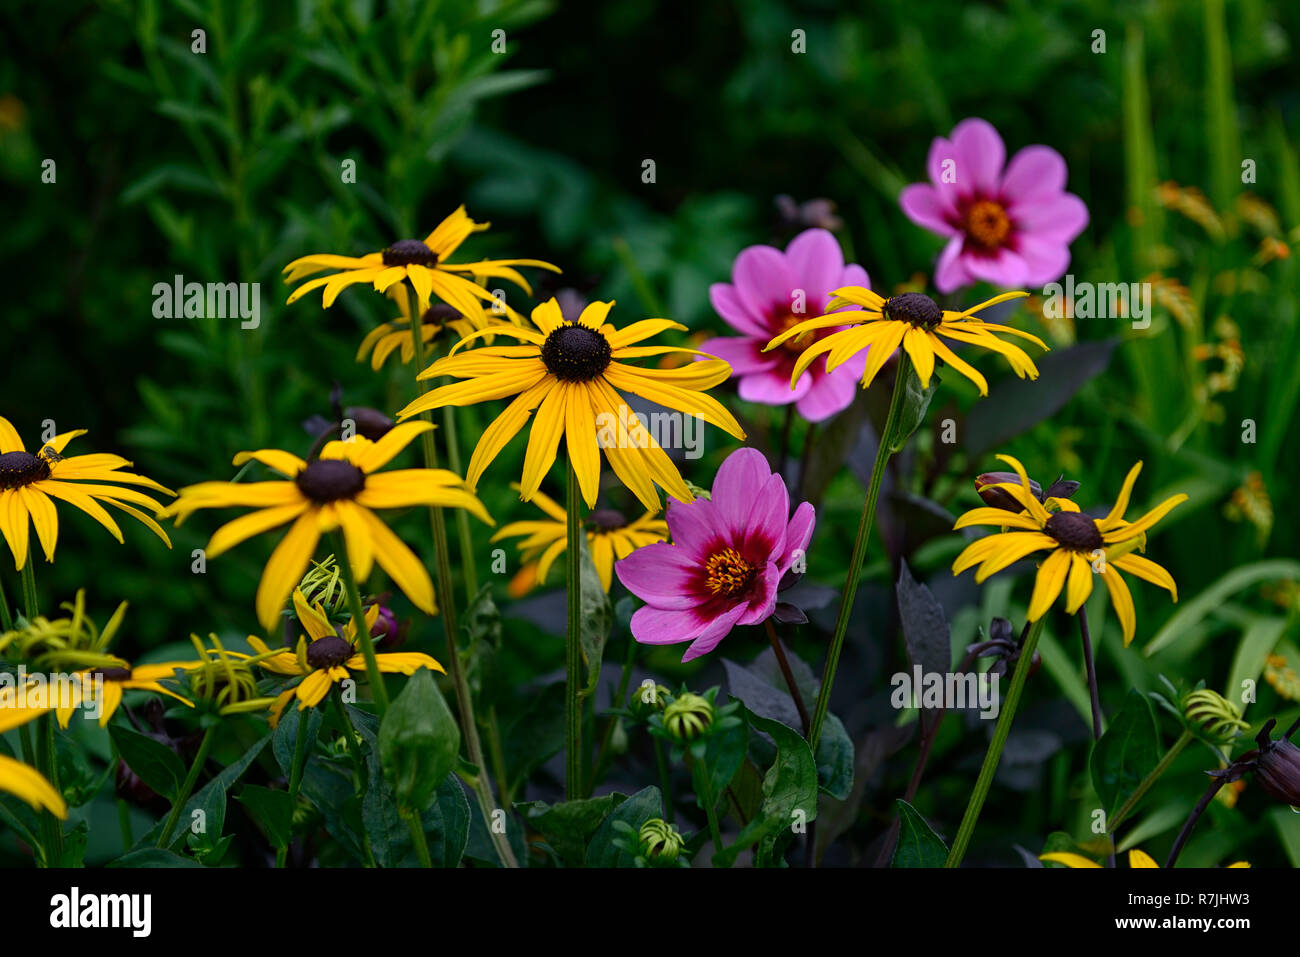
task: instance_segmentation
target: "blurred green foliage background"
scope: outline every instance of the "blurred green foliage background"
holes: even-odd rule
[[[667,10],[646,0],[587,6],[523,2],[313,2],[6,2],[0,16],[0,176],[4,183],[7,364],[0,411],[34,441],[43,420],[92,431],[70,451],[119,451],[169,487],[231,475],[234,453],[263,445],[307,451],[306,418],[328,414],[334,382],[348,403],[393,411],[409,399],[408,371],[392,362],[379,376],[353,357],[363,333],[395,313],[359,286],[323,312],[315,295],[287,308],[279,269],[307,252],[364,253],[427,231],[460,203],[494,228],[470,240],[468,256],[546,258],[588,297],[619,300],[616,320],[666,314],[697,330],[721,330],[706,295],[743,246],[789,238],[773,197],[834,200],[846,253],[867,268],[878,291],[925,282],[941,242],[901,215],[897,190],[922,178],[929,142],[968,115],[991,120],[1012,151],[1037,142],[1059,149],[1092,216],[1070,268],[1080,281],[1161,283],[1150,329],[1104,319],[1048,322],[1030,304],[1015,320],[1053,342],[1042,380],[1023,392],[1001,367],[988,401],[952,380],[896,472],[882,527],[889,554],[874,546],[835,703],[862,752],[889,739],[888,675],[904,665],[890,587],[904,555],[946,604],[957,653],[994,614],[1022,617],[1027,580],[976,587],[946,571],[962,541],[941,520],[974,503],[969,480],[1010,450],[1041,480],[1079,478],[1083,506],[1108,504],[1133,461],[1145,461],[1134,509],[1180,490],[1192,496],[1153,540],[1151,555],[1174,572],[1183,602],[1137,587],[1139,637],[1127,651],[1098,597],[1103,702],[1116,709],[1125,688],[1156,689],[1156,674],[1233,693],[1236,681],[1259,678],[1270,651],[1297,668],[1295,554],[1294,466],[1300,379],[1297,265],[1300,189],[1297,143],[1300,7],[1285,0],[972,2],[712,2]],[[252,592],[274,538],[247,543],[194,576],[189,557],[216,525],[201,515],[175,531],[172,553],[136,527],[119,547],[86,517],[64,510],[57,564],[37,569],[47,606],[84,586],[101,618],[130,598],[125,652],[158,652],[196,632],[240,636],[253,625]],[[1004,864],[1016,841],[1035,851],[1049,829],[1086,837],[1086,690],[1072,625],[1063,616],[1050,622],[1027,719],[1027,778],[1000,781],[1025,793],[989,805],[974,851]],[[803,475],[820,508],[808,581],[838,589],[860,503],[872,429],[860,413],[847,413],[818,434]],[[1300,861],[1300,830],[1248,795],[1183,860],[1216,864],[1229,849],[1263,862]],[[191,281],[261,283],[261,322],[153,318],[153,285],[179,274]],[[917,807],[954,825],[983,749],[983,729],[948,722]],[[883,826],[912,764],[906,749],[895,763],[858,766],[863,790],[841,813],[852,860]],[[542,615],[508,619],[499,683],[510,688],[559,667],[563,652]],[[507,487],[524,454],[519,442],[489,471],[480,493],[499,522],[528,515]],[[1191,804],[1204,751],[1163,781],[1152,807]],[[672,648],[646,659],[655,674],[702,684],[720,675],[716,663],[682,669]],[[759,447],[772,447],[781,417],[730,396]],[[820,668],[829,607],[794,641],[799,654]],[[706,459],[688,464],[687,477],[704,486],[730,446],[711,432]],[[1253,722],[1297,707],[1261,681]],[[762,641],[737,633],[722,653],[748,661]],[[427,526],[412,514],[398,528],[427,553]],[[469,410],[461,436],[477,435],[491,409]],[[957,446],[938,443],[938,420],[959,422]],[[481,578],[490,564],[485,529],[475,529]],[[412,637],[433,648],[438,625],[420,621]],[[1166,842],[1177,819],[1142,834]],[[56,182],[42,182],[43,160],[55,160]],[[344,161],[356,161],[355,185],[341,178]],[[0,576],[12,596],[18,578],[4,565]]]

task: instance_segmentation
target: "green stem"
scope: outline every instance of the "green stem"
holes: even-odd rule
[[[54,735],[56,716],[52,713],[47,713],[40,718],[36,742],[37,748],[37,769],[46,778],[57,793],[61,793],[57,772],[57,758]],[[63,852],[63,831],[61,821],[47,810],[41,813],[42,848],[46,867],[52,867],[61,861]]]
[[[621,719],[618,715],[611,715],[607,722],[598,753],[598,757],[585,791],[588,798],[607,769],[611,758],[610,745],[614,731]],[[626,696],[632,669],[635,663],[638,645],[636,641],[629,637],[628,642],[628,649],[621,672],[619,686],[613,700],[614,707],[623,707],[626,703]]]
[[[39,615],[39,610],[34,573],[34,558],[30,553],[22,569],[22,581],[24,597],[25,616],[30,623]]]
[[[992,741],[985,758],[962,820],[944,867],[955,868],[961,864],[972,836],[995,773],[1019,703],[1022,691],[1032,665],[1033,655],[1045,621],[1045,615],[1033,623],[1020,648],[1018,661],[1010,685],[1003,701]]]
[[[299,711],[295,745],[290,771],[289,790],[290,804],[291,808],[296,806],[305,768],[309,721],[309,712]],[[292,835],[277,849],[276,868],[284,868]]]
[[[368,782],[364,774],[364,768],[358,747],[358,736],[347,714],[342,699],[341,687],[335,683],[331,697],[342,729],[346,739],[348,752],[353,765],[354,793],[363,794]],[[373,856],[368,832],[363,827],[361,836],[367,866],[373,868],[377,866]]]
[[[0,581],[0,625],[6,633],[13,629],[13,619],[6,593],[3,587],[3,583]]]
[[[580,491],[576,474],[570,460],[567,470],[566,530],[567,534],[566,556],[567,578],[566,685],[566,800],[574,800],[580,797],[582,785],[581,736],[582,704],[579,695],[581,688],[581,583],[580,546],[582,530]]]
[[[371,693],[381,719],[385,714],[389,705],[388,695],[378,664],[370,631],[365,624],[366,618],[356,580],[341,532],[337,530],[330,533],[332,545],[347,597],[357,636],[366,665],[367,677],[372,689]]]
[[[493,816],[497,806],[493,792],[491,774],[483,753],[471,691],[459,651],[457,613],[453,588],[445,519],[441,508],[432,505],[429,510],[435,553],[436,591],[440,595],[441,613],[447,649],[446,669],[455,690],[461,726],[469,761],[476,766],[474,788],[485,824],[503,867],[519,867],[507,836],[493,827]],[[406,291],[409,313],[412,317],[412,335],[415,352],[413,369],[417,375],[425,366],[424,344],[418,325],[421,316],[414,292],[408,285]],[[438,454],[431,429],[422,434],[422,449],[426,468],[438,468]],[[422,395],[426,392],[424,381],[416,379],[417,394]],[[472,555],[465,551],[462,564],[467,568],[472,564]],[[419,417],[430,421],[430,413],[424,412]],[[462,540],[462,549],[468,548],[468,542]]]
[[[835,629],[826,663],[811,725],[809,744],[815,753],[826,714],[839,660],[841,654],[876,510],[877,502],[886,466],[892,454],[891,448],[901,415],[907,380],[912,373],[910,362],[905,352],[900,349],[893,392],[885,424],[880,434],[878,448],[850,562]]]
[[[1112,834],[1129,815],[1139,802],[1156,782],[1168,769],[1180,753],[1194,740],[1194,735],[1185,729],[1157,765],[1151,770],[1125,802],[1110,819],[1108,829]]]
[[[715,850],[715,854],[719,853],[723,847],[716,811],[715,802],[710,784],[707,766],[705,760],[697,760],[694,765],[694,778],[697,795],[704,806],[712,840]]]
[[[659,776],[666,823],[675,824],[674,804],[670,787],[671,780],[668,766],[662,745],[658,738],[651,736]]]
[[[471,527],[469,523],[469,515],[463,508],[455,511],[457,534],[461,557],[461,571],[463,576],[467,607],[474,602],[478,592],[478,583]],[[444,439],[447,450],[449,469],[459,476],[463,476],[456,419],[456,407],[446,405],[443,410]]]
[[[201,741],[198,752],[177,795],[171,812],[168,817],[156,847],[166,849],[170,844],[187,801],[205,764],[217,726],[213,725],[207,729]]]
[[[421,818],[417,811],[409,811],[404,813],[420,865],[424,868],[432,868],[432,862]]]

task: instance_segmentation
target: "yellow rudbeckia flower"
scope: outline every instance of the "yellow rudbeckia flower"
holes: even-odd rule
[[[392,295],[394,289],[390,289],[390,295],[394,300],[401,315],[399,319],[384,323],[367,334],[360,345],[356,357],[356,361],[362,361],[369,355],[372,369],[378,372],[394,351],[400,350],[400,361],[404,364],[411,362],[415,355],[415,345],[411,329],[408,297],[404,294]],[[443,334],[449,332],[459,339],[472,333],[476,327],[454,308],[444,303],[434,303],[421,313],[421,341],[427,345]],[[486,323],[478,322],[480,327]]]
[[[1062,510],[1051,513],[1034,495],[1023,464],[1007,454],[997,457],[1013,467],[1021,482],[998,485],[1025,509],[1019,513],[996,507],[979,507],[958,518],[954,530],[981,524],[1013,529],[976,540],[960,553],[952,566],[954,576],[977,565],[976,580],[979,584],[998,571],[1038,551],[1051,551],[1038,568],[1027,615],[1028,621],[1038,621],[1065,590],[1067,613],[1075,614],[1092,592],[1094,573],[1102,576],[1122,627],[1126,647],[1133,639],[1136,625],[1133,599],[1119,571],[1125,571],[1168,590],[1177,602],[1177,586],[1169,572],[1156,563],[1132,553],[1144,540],[1145,533],[1172,509],[1187,499],[1185,494],[1174,495],[1131,524],[1123,519],[1142,462],[1133,465],[1111,510],[1104,519],[1094,519],[1080,513],[1076,504],[1062,498],[1050,501]]]
[[[587,518],[586,536],[592,559],[606,593],[611,588],[614,560],[625,558],[640,547],[667,540],[669,533],[667,523],[650,511],[630,522],[619,512],[607,509],[593,511]],[[545,584],[548,572],[567,547],[567,514],[561,505],[539,490],[531,500],[548,518],[513,522],[502,527],[491,539],[493,543],[511,537],[523,538],[518,544],[527,572],[522,569],[520,581],[528,582],[528,589],[537,583]],[[512,488],[519,489],[518,483],[512,483]]]
[[[0,754],[0,790],[14,795],[37,810],[47,810],[61,820],[67,818],[67,805],[63,798],[39,772],[24,763]]]
[[[298,618],[310,637],[300,637],[296,650],[275,654],[258,636],[248,636],[249,643],[261,657],[258,663],[262,668],[277,674],[302,677],[302,681],[281,693],[272,706],[272,726],[276,725],[290,700],[297,697],[300,710],[318,706],[335,684],[351,677],[353,671],[364,674],[366,669],[365,657],[355,649],[358,636],[356,618],[350,618],[341,635],[320,604],[310,606],[300,589],[294,589],[293,602]],[[444,673],[443,665],[425,653],[391,652],[374,655],[380,672],[411,675],[421,667]],[[366,611],[364,626],[369,634],[379,616],[379,606],[373,603]]]
[[[284,268],[286,282],[291,283],[324,270],[334,270],[330,275],[316,278],[302,284],[287,298],[288,305],[323,285],[323,306],[329,308],[342,290],[355,283],[368,282],[381,293],[405,278],[416,292],[420,311],[427,310],[434,296],[451,306],[477,326],[485,324],[480,300],[495,304],[494,296],[472,280],[483,277],[508,279],[531,294],[529,283],[512,267],[521,266],[544,268],[559,273],[558,267],[540,260],[526,259],[494,260],[475,263],[451,263],[447,260],[471,234],[489,228],[490,223],[475,223],[460,206],[423,239],[401,239],[383,250],[357,257],[328,254],[309,255],[293,261]],[[507,306],[505,313],[517,322],[523,318]]]
[[[111,505],[145,524],[170,548],[170,540],[155,520],[134,506],[142,506],[159,516],[164,507],[150,496],[120,485],[139,485],[170,496],[176,494],[145,476],[120,470],[133,464],[115,454],[92,454],[64,457],[62,453],[71,440],[87,433],[82,429],[57,434],[34,454],[28,453],[16,430],[8,420],[0,416],[0,532],[8,544],[20,571],[28,558],[29,520],[35,529],[47,561],[53,561],[58,534],[58,516],[52,499],[62,500],[93,517],[121,543],[124,539],[118,525],[99,502]]]
[[[450,355],[435,362],[418,376],[423,379],[447,375],[466,380],[434,389],[403,408],[397,415],[403,419],[439,406],[462,406],[514,396],[504,412],[485,430],[471,458],[465,478],[472,490],[488,465],[538,410],[529,437],[520,486],[522,500],[531,500],[556,457],[561,436],[567,440],[568,455],[587,505],[594,508],[599,488],[601,449],[618,479],[652,512],[661,508],[655,485],[686,504],[694,498],[673,462],[620,395],[620,389],[677,411],[695,415],[743,441],[745,434],[731,413],[705,392],[730,376],[730,364],[714,357],[676,369],[652,369],[631,365],[621,360],[674,353],[699,351],[672,347],[635,345],[661,332],[686,327],[665,318],[645,319],[620,330],[605,321],[614,302],[589,303],[575,323],[565,320],[554,297],[533,310],[535,329],[495,326],[462,340]],[[471,339],[492,333],[520,340],[523,346],[491,346],[458,353]]]
[[[99,727],[105,727],[120,706],[125,690],[144,690],[166,695],[190,707],[194,704],[183,696],[168,689],[159,683],[161,679],[172,677],[177,670],[186,670],[202,663],[195,661],[177,661],[131,667],[124,660],[120,666],[84,670],[75,673],[80,680],[77,685],[78,693],[72,700],[59,703],[55,710],[59,726],[66,729],[76,708],[91,709],[98,705],[100,712],[98,721]],[[96,679],[102,679],[102,692],[96,692]]]
[[[1070,869],[1101,869],[1102,865],[1092,859],[1070,852],[1054,852],[1041,855],[1038,859],[1062,864]],[[1146,852],[1136,848],[1130,850],[1128,861],[1130,869],[1159,869],[1159,864]],[[1244,860],[1227,865],[1231,869],[1247,869],[1252,866]]]
[[[1003,325],[982,322],[975,314],[998,303],[1029,295],[1021,291],[1003,293],[961,312],[941,309],[935,301],[920,293],[904,293],[887,299],[867,288],[854,286],[834,290],[825,315],[795,324],[767,343],[765,353],[813,330],[844,326],[848,327],[816,341],[803,350],[793,367],[791,388],[819,355],[827,354],[826,369],[828,373],[864,349],[870,349],[861,382],[867,388],[892,354],[901,346],[912,361],[923,389],[928,386],[937,359],[941,359],[976,385],[983,396],[988,394],[988,384],[982,374],[955,354],[943,339],[974,345],[1003,355],[1019,377],[1038,378],[1037,367],[1023,350],[996,337],[997,332],[1024,338],[1047,350],[1046,344],[1034,335]],[[859,306],[860,310],[832,312],[850,305]]]
[[[359,582],[367,578],[375,561],[418,608],[430,614],[436,613],[433,585],[421,560],[374,514],[374,510],[424,505],[466,509],[489,525],[494,524],[486,510],[457,474],[443,469],[402,469],[379,472],[416,437],[434,426],[423,421],[397,425],[375,442],[360,436],[325,444],[319,458],[309,463],[286,451],[270,449],[239,453],[233,461],[237,466],[253,459],[287,476],[289,480],[244,483],[212,481],[184,488],[168,513],[177,516],[178,524],[197,509],[249,506],[259,509],[223,525],[212,535],[205,552],[212,558],[253,536],[291,522],[290,529],[273,552],[265,568],[256,596],[257,618],[268,632],[309,564],[321,535],[341,528],[351,566]]]

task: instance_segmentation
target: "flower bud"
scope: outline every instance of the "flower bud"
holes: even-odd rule
[[[371,636],[375,641],[376,647],[381,647],[386,651],[391,651],[404,644],[406,637],[406,627],[399,622],[394,612],[385,605],[380,604],[378,617],[371,629]]]
[[[1300,749],[1288,739],[1300,726],[1299,719],[1284,736],[1275,741],[1268,739],[1274,722],[1271,718],[1256,739],[1260,746],[1254,767],[1256,783],[1270,796],[1294,807],[1300,806]]]
[[[684,841],[681,835],[672,825],[660,818],[647,820],[641,827],[638,834],[639,842],[639,854],[652,865],[666,865],[675,863],[684,845]]]
[[[1006,490],[996,487],[1001,484],[1019,484],[1019,478],[1015,472],[989,472],[978,475],[974,480],[976,492],[987,505],[1019,514],[1025,507]],[[1042,490],[1039,484],[1030,480],[1030,490],[1033,495],[1041,500]]]
[[[353,420],[357,433],[372,441],[376,441],[393,428],[394,424],[393,420],[378,410],[367,407],[349,407],[344,410],[344,418]]]
[[[1186,694],[1182,700],[1183,715],[1188,722],[1199,726],[1211,738],[1224,742],[1236,736],[1250,725],[1241,718],[1240,712],[1234,704],[1215,692],[1208,689],[1199,689]]]
[[[701,736],[712,726],[714,718],[714,708],[706,698],[687,692],[675,698],[663,709],[663,723],[672,738],[680,743],[690,742]]]

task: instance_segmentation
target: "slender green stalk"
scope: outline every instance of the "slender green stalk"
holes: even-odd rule
[[[1089,688],[1092,724],[1094,741],[1099,740],[1102,735],[1102,718],[1095,661],[1085,607],[1080,606],[1076,614],[1080,631],[1081,642],[1084,654],[1087,679]]]
[[[794,679],[794,672],[790,670],[790,663],[785,654],[785,646],[781,644],[781,639],[777,637],[776,630],[770,618],[762,623],[767,626],[767,639],[772,642],[772,651],[776,656],[776,661],[781,667],[781,674],[785,676],[786,687],[790,689],[790,697],[794,699],[794,706],[799,712],[799,723],[803,729],[804,737],[808,737],[808,709],[804,707],[803,696],[799,690],[799,684]]]
[[[347,714],[342,699],[342,691],[339,685],[335,684],[331,697],[342,729],[346,738],[348,751],[353,767],[354,792],[362,795],[369,784],[364,772],[364,768],[357,744],[358,736]],[[363,827],[361,835],[363,851],[366,859],[366,866],[373,868],[377,866],[374,859],[368,832]]]
[[[960,866],[972,836],[994,776],[1019,703],[1022,691],[1032,665],[1033,655],[1045,621],[1044,617],[1034,622],[1021,645],[1016,668],[1002,705],[992,740],[962,820],[949,852],[945,867],[954,868]]]
[[[1206,791],[1193,809],[1176,839],[1171,849],[1164,865],[1165,870],[1173,868],[1188,838],[1204,812],[1217,793],[1228,782],[1224,776],[1212,780]]]
[[[471,527],[469,523],[469,514],[463,509],[457,509],[455,513],[457,533],[462,561],[461,566],[467,606],[477,597],[478,589],[477,569],[474,560],[474,551]],[[450,470],[459,476],[463,476],[456,418],[457,409],[452,406],[444,406],[443,411],[444,441],[447,449],[448,463]]]
[[[590,797],[596,785],[602,778],[612,757],[610,746],[614,730],[621,719],[618,715],[611,715],[607,721],[595,764],[585,790],[586,797]],[[636,659],[638,644],[632,637],[628,638],[628,649],[621,672],[619,686],[613,700],[614,707],[623,707],[626,703],[627,688],[630,682],[631,673]]]
[[[497,807],[492,786],[491,774],[483,753],[471,691],[460,654],[458,640],[458,620],[453,587],[445,519],[441,508],[432,505],[429,510],[435,553],[435,576],[447,649],[447,672],[455,690],[461,726],[469,761],[478,768],[474,781],[474,787],[484,821],[501,863],[508,868],[519,866],[506,836],[493,827],[493,814]],[[413,290],[407,287],[408,309],[412,319],[412,336],[415,350],[414,369],[417,375],[425,366],[424,344],[419,327],[420,315]],[[438,468],[438,457],[432,429],[422,434],[422,449],[426,468]],[[462,564],[467,570],[473,563],[469,540],[462,540]],[[425,389],[423,381],[416,379],[417,394],[424,395]],[[419,416],[428,421],[430,413],[426,412]]]
[[[58,776],[57,757],[54,738],[55,716],[51,712],[38,718],[35,754],[37,770],[45,777],[56,792],[61,792]],[[62,858],[63,846],[63,836],[62,823],[47,810],[40,814],[40,823],[42,838],[42,849],[46,867],[52,866]],[[30,623],[40,614],[34,572],[35,556],[29,553],[21,571],[25,616]],[[32,749],[24,728],[23,744],[25,752]]]
[[[36,589],[34,573],[34,557],[29,553],[22,569],[22,581],[24,597],[25,616],[29,622],[35,619],[39,614],[39,606]]]
[[[834,632],[812,721],[809,742],[814,754],[829,705],[830,697],[851,614],[865,555],[869,540],[885,468],[892,453],[891,448],[901,415],[907,379],[912,373],[910,361],[904,351],[900,350],[893,391],[885,425],[880,433],[878,448],[861,516]]]
[[[307,712],[299,711],[298,716],[298,724],[295,741],[295,746],[291,764],[288,794],[291,808],[296,806],[306,762],[309,716]],[[285,866],[292,835],[290,834],[283,845],[277,848],[276,867],[281,868]]]
[[[13,629],[13,620],[12,615],[6,594],[1,581],[0,583],[0,626],[6,632]]]
[[[670,824],[675,823],[675,814],[670,785],[671,781],[668,766],[662,745],[658,738],[652,736],[651,740],[656,760],[665,815],[665,820]]]
[[[421,867],[432,868],[432,862],[420,814],[416,811],[409,811],[404,814]]]
[[[367,677],[372,689],[371,693],[381,719],[387,711],[389,701],[382,675],[379,669],[370,630],[365,626],[365,613],[355,577],[342,535],[336,530],[330,533],[333,548],[355,627],[356,634],[366,665]]]
[[[1108,831],[1113,834],[1119,826],[1129,815],[1139,802],[1156,782],[1168,769],[1177,757],[1194,739],[1194,735],[1189,731],[1184,730],[1157,765],[1146,776],[1126,801],[1108,821]]]
[[[582,528],[580,491],[575,471],[570,461],[567,470],[566,530],[567,602],[566,660],[566,800],[575,800],[581,796],[582,782],[581,736],[582,704],[579,695],[582,687],[581,672],[581,543]]]
[[[171,812],[168,817],[158,841],[156,847],[165,849],[169,846],[182,813],[206,761],[217,726],[213,725],[207,729],[200,743],[199,750],[177,795]]]
[[[707,765],[703,759],[694,762],[694,782],[697,795],[705,810],[715,854],[721,852],[723,845],[716,810],[716,801],[712,793]]]

